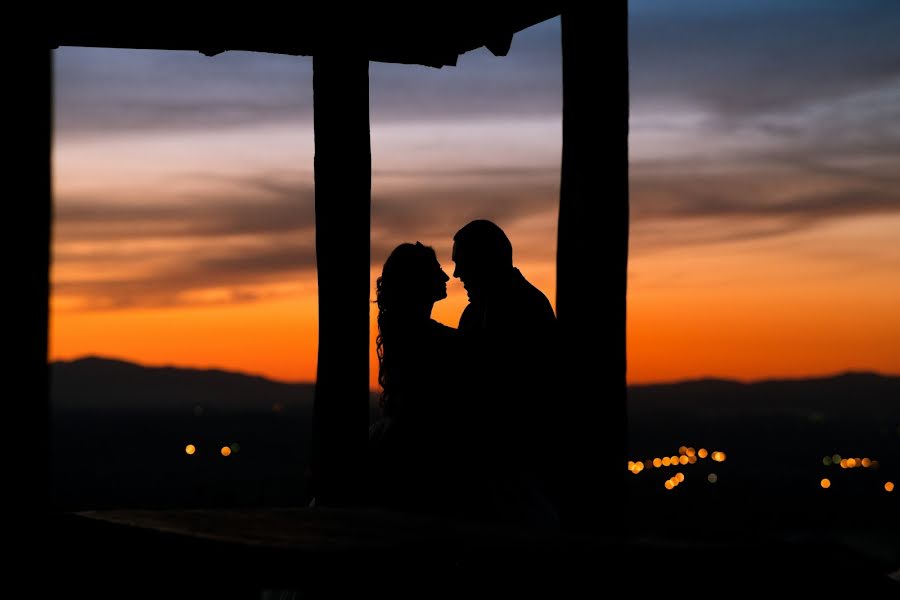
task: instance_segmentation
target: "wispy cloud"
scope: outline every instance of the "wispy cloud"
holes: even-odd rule
[[[118,254],[117,248],[111,246],[101,249],[101,256],[91,258],[92,276],[59,277],[53,284],[55,294],[66,299],[79,310],[104,310],[143,307],[169,307],[178,305],[221,304],[256,300],[266,295],[265,284],[279,284],[309,280],[315,268],[315,250],[309,240],[292,241],[283,239],[244,244],[194,245],[188,252],[181,249],[157,249],[151,256],[136,258]],[[62,251],[58,259],[59,267],[64,270],[78,267],[81,260]],[[145,269],[141,269],[142,263],[149,263]]]
[[[54,293],[67,297],[80,309],[132,308],[138,306],[169,306],[209,301],[200,291],[211,289],[231,290],[213,297],[222,302],[254,299],[251,287],[315,277],[314,192],[308,181],[277,174],[225,179],[226,186],[215,185],[222,180],[213,174],[206,178],[218,189],[213,195],[195,195],[176,203],[105,202],[62,195],[58,203],[55,254]],[[402,175],[402,186],[394,180],[383,183],[373,197],[372,268],[378,270],[393,246],[414,238],[440,248],[448,257],[454,231],[473,218],[490,218],[515,231],[518,222],[547,213],[554,217],[558,199],[558,175],[549,169],[524,176],[517,169],[474,169],[422,176]],[[520,257],[528,259],[531,240],[523,236]],[[377,175],[391,180],[395,173]],[[547,227],[556,227],[552,217]]]
[[[632,250],[636,252],[734,241],[784,238],[840,219],[900,213],[900,174],[900,46],[894,42],[900,27],[900,11],[895,2],[870,0],[856,2],[683,0],[673,3],[634,0],[630,5]],[[55,290],[96,307],[189,304],[215,298],[252,299],[261,286],[312,277],[315,262],[312,164],[300,165],[306,172],[272,170],[274,162],[296,163],[297,147],[282,144],[262,163],[243,162],[241,152],[228,154],[228,164],[215,169],[217,140],[253,140],[300,123],[307,138],[312,117],[312,67],[310,58],[230,52],[212,58],[185,52],[62,48],[56,52],[56,127],[66,151],[57,155],[77,166],[84,138],[114,138],[120,145],[95,143],[90,157],[132,146],[131,133],[154,134],[153,176],[138,186],[117,182],[130,198],[117,197],[93,175],[62,177],[56,200]],[[458,67],[441,69],[372,63],[370,73],[373,154],[372,267],[377,270],[395,244],[415,238],[436,246],[446,257],[455,229],[473,218],[492,218],[511,232],[520,260],[546,261],[553,257],[559,186],[561,87],[559,22],[556,18],[516,35],[508,58],[478,51],[462,56]],[[231,127],[261,132],[258,138],[213,136]],[[145,173],[141,157],[132,155],[125,175]],[[111,155],[96,172],[116,171],[116,157]],[[603,165],[598,165],[598,202],[602,197]],[[168,180],[160,173],[177,161]],[[194,181],[181,187],[187,172]]]
[[[832,174],[813,176],[806,172],[789,169],[762,169],[710,174],[683,173],[643,174],[632,177],[632,248],[638,252],[684,246],[783,237],[843,219],[882,215],[900,215],[900,197],[896,185],[859,176],[847,177]]]
[[[226,52],[210,58],[195,52],[78,48],[63,47],[55,51],[56,134],[66,137],[154,131],[184,131],[283,123],[312,123],[312,58],[248,52]],[[560,41],[558,18],[516,34],[509,57],[497,58],[484,48],[462,55],[457,66],[440,69],[411,65],[370,63],[370,94],[372,123],[508,116],[559,114],[561,103]]]
[[[288,121],[312,121],[312,76],[311,59],[249,52],[231,52],[213,57],[182,51],[76,48],[62,48],[55,51],[55,80],[56,131],[59,136],[100,135],[121,132],[164,130],[177,131],[238,126]]]
[[[131,241],[148,238],[216,238],[224,236],[265,235],[280,233],[310,234],[314,228],[313,192],[307,185],[277,196],[260,193],[249,193],[243,198],[189,198],[182,204],[133,204],[62,196],[56,216],[58,221],[57,240],[61,242],[84,241]]]
[[[646,1],[631,1],[630,40],[632,97],[646,102],[674,101],[699,107],[717,114],[738,117],[795,108],[881,86],[896,78],[900,69],[900,46],[896,42],[896,33],[900,28],[900,8],[891,0],[866,0],[855,2],[740,0],[722,3],[715,0],[685,0],[674,3]]]

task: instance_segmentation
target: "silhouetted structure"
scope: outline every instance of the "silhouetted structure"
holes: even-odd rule
[[[48,109],[52,71],[48,50],[62,45],[195,50],[211,55],[231,49],[313,56],[315,111],[315,191],[320,330],[315,417],[315,482],[318,501],[333,506],[352,504],[357,496],[366,443],[368,416],[368,372],[369,250],[371,166],[368,107],[368,61],[377,61],[440,66],[455,65],[458,55],[484,45],[496,55],[506,55],[514,33],[553,16],[562,16],[563,76],[563,146],[558,259],[558,311],[563,363],[569,366],[558,393],[572,401],[568,422],[579,447],[573,454],[569,477],[577,483],[578,521],[586,524],[595,518],[601,484],[605,503],[620,501],[624,493],[625,431],[625,296],[628,226],[627,153],[628,101],[627,46],[627,1],[607,3],[589,18],[584,10],[551,2],[496,9],[481,6],[454,6],[435,15],[411,15],[400,9],[359,9],[342,18],[308,9],[297,20],[243,11],[232,18],[165,14],[142,22],[140,27],[72,9],[55,13],[44,39],[28,48],[17,65],[30,72],[30,86],[21,99],[40,124],[40,136],[29,130],[19,145],[19,157],[37,171],[35,180],[49,183],[50,113]],[[16,203],[25,212],[16,224],[31,233],[24,248],[32,259],[22,300],[28,308],[27,328],[12,343],[22,351],[30,388],[46,397],[47,281],[49,258],[50,186],[45,185],[37,201]],[[46,431],[46,403],[33,418]],[[599,276],[604,294],[589,294]]]
[[[556,15],[562,16],[563,84],[563,150],[557,270],[557,312],[565,373],[558,392],[572,403],[567,425],[576,443],[569,474],[577,507],[569,520],[591,530],[623,522],[625,443],[625,301],[628,235],[628,126],[627,3],[623,0],[582,9],[556,3],[524,4],[503,10],[480,5],[441,5],[439,15],[409,14],[399,8],[357,9],[330,18],[307,7],[295,19],[244,10],[212,16],[141,12],[139,27],[133,16],[87,13],[83,6],[57,7],[43,32],[17,48],[7,66],[12,117],[30,126],[12,130],[7,141],[12,148],[11,180],[24,182],[29,196],[11,201],[12,226],[26,233],[12,252],[13,310],[8,345],[16,351],[11,371],[27,392],[5,405],[26,417],[7,416],[11,423],[31,422],[44,434],[44,445],[18,447],[46,461],[49,448],[47,338],[52,197],[50,184],[52,48],[62,45],[197,50],[211,55],[230,49],[314,56],[317,248],[320,320],[319,365],[315,412],[317,497],[327,505],[351,504],[357,491],[367,432],[370,165],[367,60],[440,66],[455,64],[458,54],[483,46],[505,55],[515,32]],[[430,586],[455,578],[461,590],[483,589],[483,574],[494,575],[507,595],[543,584],[555,596],[566,589],[608,591],[611,581],[638,583],[644,593],[671,591],[673,581],[686,581],[692,590],[769,592],[776,587],[818,592],[851,589],[868,597],[896,597],[897,586],[844,546],[727,537],[721,544],[695,542],[686,548],[702,553],[705,570],[692,573],[672,557],[673,543],[635,540],[613,545],[600,536],[545,536],[413,516],[327,509],[316,511],[126,511],[77,516],[52,514],[38,523],[54,528],[50,537],[26,525],[23,537],[9,545],[40,569],[26,584],[71,595],[89,591],[92,597],[120,597],[121,593],[172,596],[173,588],[196,597],[260,597],[259,590],[304,586],[329,592],[362,584],[367,592],[400,564],[423,576]],[[33,507],[47,507],[47,484],[22,475],[28,461],[11,460],[15,499]],[[397,562],[397,548],[416,560]],[[435,588],[406,585],[410,593]],[[384,584],[393,593],[402,578]]]

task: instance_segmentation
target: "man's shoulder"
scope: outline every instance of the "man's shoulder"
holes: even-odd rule
[[[536,292],[542,295],[544,294],[524,276],[518,268],[513,268],[513,277],[514,287],[520,290],[526,290],[530,292]]]
[[[553,312],[551,303],[545,294],[523,276],[517,268],[514,271],[514,281],[516,282],[517,294],[520,300],[527,304],[529,307],[546,311]]]
[[[476,327],[478,323],[477,313],[479,312],[477,307],[470,302],[463,310],[458,325],[458,330],[462,331],[466,331]]]

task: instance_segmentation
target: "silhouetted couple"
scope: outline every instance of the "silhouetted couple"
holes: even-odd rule
[[[549,300],[513,266],[511,243],[505,233],[492,221],[475,220],[459,230],[453,239],[454,277],[460,278],[470,299],[455,330],[430,318],[434,303],[446,297],[448,276],[442,269],[433,249],[417,242],[401,244],[390,254],[376,283],[378,335],[379,381],[382,387],[381,417],[370,430],[374,502],[400,509],[509,521],[527,526],[556,527],[559,519],[550,498],[554,443],[550,398],[555,380],[556,318]]]

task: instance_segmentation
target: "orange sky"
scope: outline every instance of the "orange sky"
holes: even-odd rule
[[[312,173],[311,80],[309,59],[227,52],[214,60],[188,53],[65,49],[56,51],[55,224],[53,252],[50,346],[51,360],[101,355],[147,364],[222,368],[289,381],[312,381],[315,376],[317,329]],[[711,376],[747,380],[867,370],[900,375],[900,208],[895,170],[900,139],[879,125],[895,110],[900,78],[815,94],[804,88],[782,106],[767,96],[754,105],[729,105],[734,81],[722,80],[718,106],[647,87],[666,78],[644,77],[640,52],[634,52],[630,151],[632,223],[628,313],[628,379],[632,384]],[[452,233],[472,218],[492,218],[509,233],[520,270],[554,301],[556,227],[561,129],[559,112],[558,21],[518,34],[504,69],[486,52],[463,56],[456,70],[374,64],[371,69],[373,175],[372,286],[389,251],[400,242],[418,240],[433,246],[449,275]],[[455,326],[466,300],[460,283],[451,279],[448,298],[435,307],[434,318]],[[708,69],[695,69],[709,98],[718,91]],[[376,390],[373,308],[370,380]],[[724,72],[740,78],[739,62]],[[756,89],[743,84],[747,103]]]
[[[848,266],[841,277],[822,277],[823,266],[804,260],[784,261],[785,248],[753,249],[736,244],[713,252],[673,252],[671,256],[636,257],[632,262],[629,296],[628,341],[629,382],[671,381],[702,376],[732,377],[746,380],[782,376],[818,375],[851,369],[900,374],[900,278],[885,278],[883,273]],[[225,368],[259,374],[286,381],[314,381],[317,331],[314,281],[281,291],[270,300],[209,306],[83,311],[54,310],[51,329],[51,357],[64,360],[87,354],[114,356],[147,364]],[[835,245],[879,242],[889,248],[891,239],[900,226],[900,218],[873,223],[863,222],[822,233],[821,237]],[[436,305],[434,318],[454,326],[466,300],[458,281],[451,280],[448,299]],[[523,263],[520,268],[554,300],[553,265]],[[373,356],[370,371],[373,390],[377,371]],[[445,253],[442,263],[448,270],[453,268]]]
[[[884,261],[890,266],[900,259],[895,233],[900,230],[900,217],[863,219],[844,223],[778,243],[743,242],[643,254],[636,251],[631,263],[628,315],[628,380],[633,383],[667,381],[706,376],[731,377],[746,380],[784,376],[822,375],[850,369],[900,373],[900,278],[886,277],[880,265],[856,265],[850,260],[817,260],[801,256],[807,249],[828,248],[839,254],[865,244],[884,249]],[[64,299],[56,295],[51,325],[51,357],[59,360],[90,354],[113,356],[147,364],[225,368],[259,374],[286,381],[314,381],[317,332],[315,282],[309,273],[295,282],[258,287],[259,301],[229,302],[170,307],[99,310],[69,310],[58,308]],[[464,291],[456,279],[449,283],[449,298],[435,306],[434,318],[454,326],[466,302]],[[520,262],[522,271],[555,300],[554,264],[545,262]],[[445,241],[441,259],[446,271],[453,272]],[[374,354],[370,369],[373,390],[377,388]],[[373,308],[371,338],[375,336]]]

